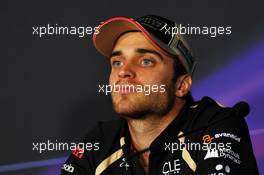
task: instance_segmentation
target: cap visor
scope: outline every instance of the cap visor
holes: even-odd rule
[[[121,34],[128,31],[133,30],[139,30],[144,33],[144,35],[148,38],[153,42],[157,44],[153,38],[151,36],[139,23],[134,20],[130,18],[122,17],[113,17],[115,18],[111,18],[99,25],[98,34],[94,33],[93,37],[93,41],[94,45],[98,51],[104,55],[104,56],[109,57],[112,52],[112,50],[116,41]]]

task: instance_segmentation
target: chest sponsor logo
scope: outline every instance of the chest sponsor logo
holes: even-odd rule
[[[181,165],[180,163],[180,159],[175,159],[177,160],[169,161],[165,162],[163,166],[162,173],[165,175],[179,174],[181,169],[180,170]]]
[[[217,135],[216,133],[214,137],[217,139],[218,138],[227,137],[225,138],[230,138],[238,142],[240,142],[241,138],[234,134],[230,133],[218,133]]]
[[[76,157],[80,159],[82,159],[84,154],[84,149],[80,148],[76,148],[76,149],[72,151],[72,154]]]
[[[213,139],[215,139],[209,135],[204,135],[202,139],[203,139],[203,143],[206,144],[211,144]]]
[[[74,171],[74,167],[70,164],[71,165],[63,164],[62,168],[60,168],[68,172],[73,173]]]
[[[125,158],[123,158],[122,161],[119,166],[122,168],[123,167],[125,167],[126,171],[127,171],[130,166],[127,162]]]
[[[215,172],[207,174],[210,175],[228,175],[231,171],[230,167],[228,166],[230,165],[223,166],[225,165],[219,164],[218,163],[215,167]]]
[[[204,159],[205,160],[211,158],[219,158],[219,156],[220,158],[219,153],[217,149],[208,149],[208,150]]]
[[[239,154],[234,152],[234,151],[230,149],[226,149],[225,148],[221,149],[208,149],[206,154],[204,158],[204,160],[212,158],[228,158],[235,162],[235,163],[240,164],[241,162]]]

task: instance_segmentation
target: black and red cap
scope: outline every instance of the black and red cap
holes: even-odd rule
[[[163,50],[170,55],[177,57],[184,67],[187,73],[192,74],[195,68],[196,63],[191,52],[191,50],[183,36],[175,32],[176,23],[165,18],[155,15],[145,15],[145,16],[135,19],[124,17],[114,17],[107,20],[99,25],[98,32],[93,35],[93,41],[95,46],[97,50],[108,58],[111,54],[116,41],[123,33],[130,31],[139,30],[151,41],[154,46],[158,47]]]

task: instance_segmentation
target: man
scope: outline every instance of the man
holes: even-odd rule
[[[99,143],[99,150],[86,150],[82,148],[75,150],[63,166],[62,174],[74,174],[78,175],[91,174],[102,175],[109,174],[114,175],[125,174],[136,175],[151,174],[155,175],[170,174],[195,174],[204,175],[213,174],[217,175],[224,174],[259,174],[252,149],[249,133],[244,117],[246,108],[244,103],[231,108],[225,108],[207,96],[198,102],[194,102],[190,93],[192,82],[192,75],[195,65],[190,49],[183,37],[175,32],[175,23],[167,19],[153,15],[148,15],[135,20],[123,17],[111,18],[99,26],[99,33],[94,36],[94,44],[98,51],[108,58],[111,65],[111,71],[109,82],[114,110],[121,117],[113,121],[101,122],[84,139],[84,143]]]

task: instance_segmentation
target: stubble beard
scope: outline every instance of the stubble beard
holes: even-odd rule
[[[151,95],[144,95],[144,93],[134,93],[123,95],[112,93],[112,101],[113,107],[116,113],[121,116],[128,119],[144,119],[146,116],[154,114],[154,115],[163,116],[169,112],[173,106],[175,102],[176,98],[175,93],[175,87],[173,83],[171,83],[165,87],[165,92],[153,92],[149,94]]]

